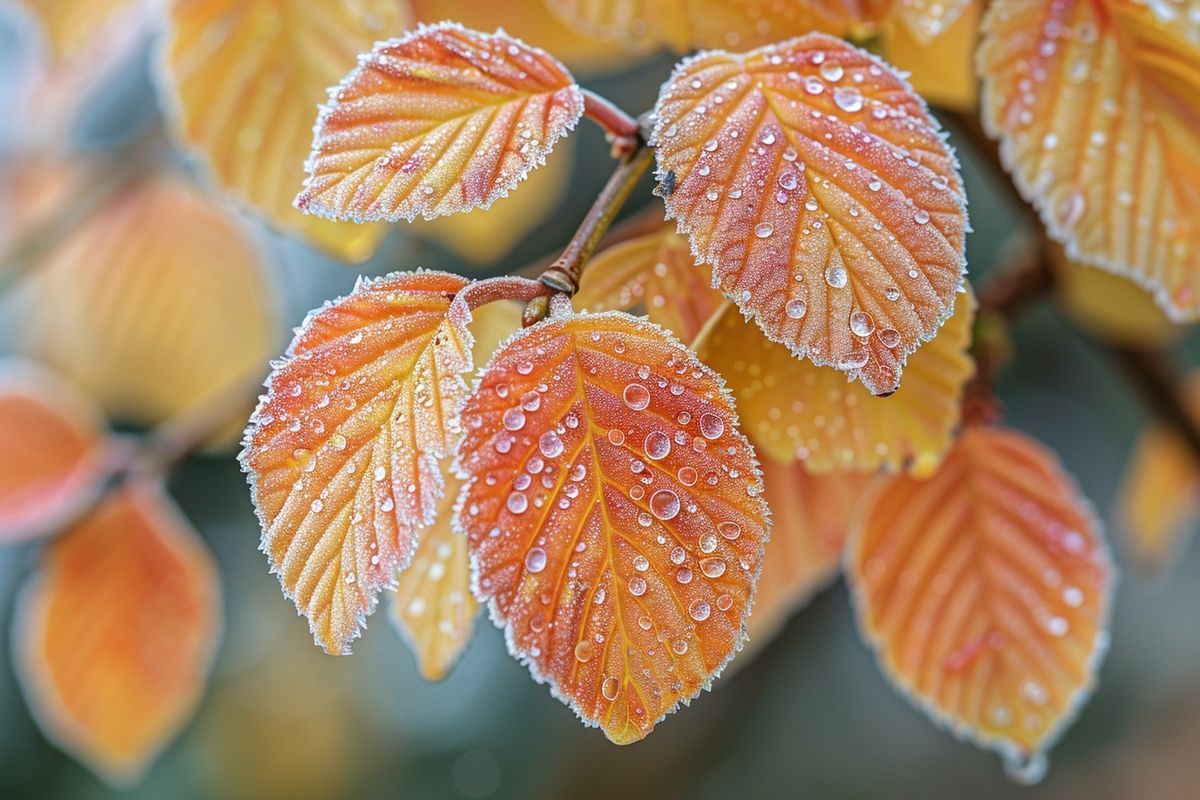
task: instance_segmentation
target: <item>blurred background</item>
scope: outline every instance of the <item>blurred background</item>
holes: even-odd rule
[[[11,669],[12,603],[44,544],[0,548],[0,797],[324,798],[329,797],[795,797],[1048,798],[1195,797],[1200,780],[1200,548],[1185,549],[1170,574],[1147,580],[1128,564],[1113,511],[1132,450],[1148,419],[1138,396],[1104,355],[1049,303],[1023,317],[1015,330],[1016,357],[999,382],[1008,422],[1053,447],[1106,520],[1122,575],[1116,595],[1110,651],[1095,695],[1053,753],[1049,776],[1033,789],[1010,784],[997,759],[938,730],[886,683],[857,634],[844,586],[836,583],[791,620],[775,640],[641,743],[620,749],[581,723],[506,652],[501,633],[485,618],[456,670],[442,683],[427,683],[381,608],[350,658],[329,658],[317,648],[258,550],[259,530],[232,444],[250,408],[216,446],[179,466],[169,490],[215,553],[223,582],[225,635],[199,711],[135,789],[117,793],[46,741],[34,723]],[[610,170],[606,143],[586,124],[532,182],[498,205],[494,221],[477,212],[454,222],[392,227],[380,243],[345,244],[360,231],[310,231],[262,198],[261,182],[237,179],[237,168],[193,153],[205,126],[192,126],[169,85],[188,81],[163,69],[164,34],[155,12],[134,7],[79,23],[68,1],[39,16],[9,0],[0,6],[0,352],[33,358],[63,374],[97,399],[118,426],[146,427],[220,395],[248,372],[260,379],[307,310],[350,290],[356,277],[424,266],[483,276],[513,271],[550,255],[568,239]],[[971,276],[976,283],[1016,250],[1028,232],[1019,206],[958,137],[975,231],[967,243]],[[633,113],[650,108],[673,60],[667,56],[614,57],[610,48],[571,41],[572,65],[585,83]],[[567,43],[565,31],[520,31],[520,20],[469,2],[460,9],[470,25],[505,24],[549,49]],[[1197,360],[1196,336],[1184,336],[1170,345],[1180,363]],[[272,149],[267,130],[241,132],[243,150]],[[211,114],[240,99],[213,95],[206,103]],[[628,213],[651,202],[648,180]]]

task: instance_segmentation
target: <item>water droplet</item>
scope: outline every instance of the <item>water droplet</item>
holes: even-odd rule
[[[719,610],[723,612],[727,611],[733,606],[733,598],[728,594],[720,594],[716,601],[716,605]]]
[[[674,565],[681,565],[686,559],[686,552],[682,547],[677,545],[678,546],[673,547],[669,554],[669,558]]]
[[[643,573],[649,569],[649,560],[644,556],[639,554],[633,558],[633,565],[636,570]]]
[[[757,224],[754,230],[755,236],[761,239],[769,238],[773,233],[773,226],[769,223],[763,223]]]
[[[676,574],[676,580],[682,585],[690,584],[693,578],[693,573],[688,567],[681,567]]]
[[[1037,752],[1023,757],[1017,754],[1005,755],[1004,760],[1004,770],[1007,777],[1015,783],[1025,786],[1032,786],[1042,781],[1047,773],[1048,769],[1048,760],[1044,753]]]
[[[878,192],[882,187],[882,182],[877,179],[873,179],[868,182],[868,189],[873,192]]]
[[[539,573],[545,569],[547,562],[547,554],[542,548],[534,547],[527,552],[525,559],[525,564],[526,570],[532,573]]]
[[[885,347],[892,348],[898,346],[901,337],[899,332],[895,329],[887,328],[879,331],[877,335],[880,341]]]
[[[506,504],[509,511],[514,514],[522,514],[528,507],[528,501],[526,496],[519,492],[514,492],[509,495]]]
[[[700,622],[706,620],[710,616],[711,610],[709,603],[702,599],[696,599],[688,607],[689,616],[694,620]]]
[[[686,654],[689,648],[687,640],[679,639],[672,643],[671,648],[674,653],[681,656]]]
[[[624,432],[615,428],[608,431],[607,436],[608,441],[615,446],[620,446],[624,444],[626,438]]]
[[[626,405],[631,409],[637,411],[644,410],[649,405],[650,399],[650,394],[648,389],[644,385],[636,383],[631,383],[626,386],[623,393],[623,398]]]
[[[915,222],[920,225],[926,225],[930,220],[930,214],[925,209],[917,209],[913,216]]]
[[[834,100],[836,105],[842,110],[848,113],[856,113],[862,110],[864,103],[863,97],[860,91],[852,87],[836,87],[834,91]]]
[[[647,584],[645,580],[639,576],[635,576],[629,580],[628,585],[630,593],[636,597],[642,596],[647,591]]]
[[[692,486],[698,481],[698,474],[696,470],[689,466],[684,466],[679,469],[677,475],[680,482],[685,486]]]
[[[521,406],[525,411],[532,412],[537,411],[541,403],[541,396],[535,391],[530,390],[523,395],[521,401]]]
[[[646,436],[644,443],[645,452],[648,458],[652,460],[660,460],[666,457],[671,451],[671,441],[667,435],[659,431],[653,431]]]
[[[844,69],[840,63],[832,61],[824,61],[820,66],[818,71],[825,80],[836,83],[844,76]]]
[[[553,429],[542,434],[539,438],[539,449],[544,456],[549,459],[555,458],[562,454],[564,449],[564,445],[560,437]]]
[[[849,323],[851,331],[856,335],[862,337],[869,336],[875,329],[874,319],[867,313],[862,311],[857,311],[851,314]]]
[[[526,420],[525,414],[520,406],[507,409],[503,415],[502,422],[505,428],[510,431],[517,431],[524,427]]]
[[[609,701],[615,700],[619,691],[619,683],[616,678],[610,677],[606,677],[602,683],[601,692],[604,698]]]
[[[701,571],[708,577],[713,579],[721,577],[726,572],[726,563],[723,559],[716,557],[701,559],[700,564]]]
[[[702,535],[699,541],[699,548],[703,553],[708,554],[714,552],[719,544],[716,535],[711,533],[707,533]]]
[[[705,439],[712,440],[716,440],[724,433],[725,427],[724,421],[717,415],[705,412],[699,417],[699,426],[701,434]]]
[[[785,306],[785,311],[788,317],[792,319],[802,319],[805,315],[807,311],[807,303],[803,300],[791,300]]]
[[[848,279],[848,275],[846,269],[840,265],[832,265],[826,269],[825,278],[828,285],[834,288],[843,288],[847,285]]]
[[[739,538],[741,534],[741,527],[738,523],[730,521],[725,521],[717,524],[717,531],[725,538],[729,540],[735,540]],[[715,541],[713,548],[715,550]],[[712,552],[710,550],[705,552]]]
[[[574,649],[574,653],[575,657],[579,662],[584,663],[588,662],[591,658],[593,654],[593,645],[589,640],[584,640],[577,643]]]
[[[650,499],[650,508],[654,515],[662,520],[669,520],[677,516],[680,510],[680,502],[677,494],[668,488],[654,492]]]

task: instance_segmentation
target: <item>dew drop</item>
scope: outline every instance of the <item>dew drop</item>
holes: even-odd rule
[[[619,429],[613,428],[608,431],[607,438],[610,443],[615,446],[620,446],[624,444],[626,438],[624,432]]]
[[[514,514],[520,514],[527,510],[528,506],[528,501],[526,496],[519,492],[512,492],[505,503],[509,511]]]
[[[592,657],[594,648],[591,642],[587,640],[582,640],[575,646],[574,653],[575,657],[579,662],[584,663],[588,662]]]
[[[680,482],[685,486],[692,486],[698,481],[698,474],[696,470],[689,466],[684,466],[679,469],[677,475]]]
[[[666,457],[671,451],[671,441],[667,435],[659,431],[653,431],[646,436],[644,443],[645,452],[648,458],[652,460],[660,460]]]
[[[864,103],[863,97],[860,91],[852,87],[837,87],[834,91],[834,102],[840,109],[848,113],[856,113],[862,110]]]
[[[869,336],[875,329],[874,319],[867,313],[862,311],[858,311],[851,314],[849,323],[851,331],[857,336],[864,337]]]
[[[785,306],[785,312],[790,319],[802,319],[805,315],[807,311],[807,303],[803,300],[791,300]]]
[[[564,445],[559,435],[553,430],[548,430],[539,437],[539,449],[544,456],[549,459],[555,458],[562,454],[564,449]]]
[[[700,560],[700,567],[705,576],[713,579],[721,577],[726,572],[726,563],[723,559],[716,557],[712,557]]]
[[[604,698],[609,701],[615,700],[618,695],[619,689],[619,683],[616,678],[610,677],[606,677],[602,683],[601,692]]]
[[[725,538],[729,540],[735,540],[739,538],[741,534],[741,527],[738,523],[730,521],[718,523],[717,528],[718,532]],[[715,540],[712,548],[715,549]],[[712,549],[705,551],[710,553]]]
[[[539,573],[544,570],[547,563],[547,554],[542,548],[534,547],[527,552],[525,559],[525,566],[527,570],[532,573]]]
[[[764,239],[768,238],[772,235],[774,230],[772,224],[763,222],[755,226],[754,232],[757,238]]]
[[[680,502],[677,494],[669,489],[663,489],[655,492],[650,499],[650,508],[654,515],[661,520],[670,520],[677,516],[680,510]]]
[[[636,597],[643,596],[647,589],[647,584],[645,580],[639,576],[635,576],[629,580],[628,587],[631,594]]]
[[[832,265],[826,269],[825,278],[828,285],[834,288],[843,288],[847,285],[848,279],[848,275],[846,269],[840,265]]]
[[[631,409],[637,411],[644,410],[649,405],[650,399],[650,394],[648,389],[644,385],[636,383],[631,383],[626,386],[623,392],[623,398],[626,405]]]
[[[724,433],[725,427],[724,421],[717,415],[705,412],[699,417],[699,426],[701,434],[705,439],[712,440],[716,440]]]
[[[832,61],[824,61],[820,66],[818,71],[825,80],[836,83],[844,76],[844,69],[840,63]]]
[[[688,606],[688,612],[690,617],[697,622],[701,622],[709,618],[711,611],[709,603],[702,599],[696,599]]]
[[[525,426],[526,418],[524,412],[521,407],[514,407],[505,411],[502,420],[504,427],[510,431],[516,431],[521,429]]]
[[[919,209],[912,215],[915,222],[920,225],[926,225],[930,220],[930,215],[925,209]]]
[[[708,554],[714,552],[719,544],[716,535],[710,533],[706,533],[699,539],[699,548],[703,553]]]

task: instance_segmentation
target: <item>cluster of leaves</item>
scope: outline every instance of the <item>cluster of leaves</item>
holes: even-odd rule
[[[1106,334],[1143,340],[1176,332],[1128,278],[1142,285],[1175,323],[1198,316],[1200,170],[1195,125],[1200,7],[1194,0],[996,0],[878,1],[527,0],[511,3],[177,0],[170,3],[158,88],[173,110],[174,130],[219,187],[285,230],[347,261],[366,259],[400,218],[481,261],[510,245],[552,209],[566,182],[549,159],[584,115],[606,127],[620,161],[614,182],[546,281],[514,277],[479,280],[423,269],[366,281],[308,316],[272,372],[242,450],[270,566],[325,651],[346,654],[384,589],[394,590],[390,614],[433,680],[451,669],[483,604],[533,676],[616,743],[634,742],[710,684],[747,641],[759,648],[811,594],[844,570],[863,633],[890,679],[941,724],[1001,753],[1019,778],[1037,778],[1047,749],[1091,690],[1105,648],[1113,570],[1098,522],[1055,457],[1033,439],[964,410],[977,302],[965,279],[966,199],[956,157],[922,98],[982,115],[1018,188],[1045,221],[1066,310]],[[37,466],[0,474],[0,534],[7,540],[61,529],[19,609],[22,680],[47,734],[108,775],[131,778],[194,705],[217,634],[215,574],[154,476],[78,402],[23,376],[3,383],[0,434]],[[86,254],[106,265],[103,287],[42,267],[47,302],[80,297],[78,316],[104,315],[106,295],[158,297],[184,281],[120,268],[119,250],[150,230],[178,251],[176,219],[157,182],[130,191],[139,212],[106,211],[64,248],[74,269]],[[160,422],[203,388],[174,356],[128,372],[155,380],[107,400],[104,389],[146,335],[97,319],[94,329],[124,340],[58,340],[49,322],[36,351],[117,416]],[[1125,508],[1145,560],[1160,560],[1200,505],[1196,464],[1172,436],[1152,432],[1136,462]],[[657,49],[715,48],[680,62],[640,126],[579,85],[564,63],[522,39],[551,46],[573,65],[608,68]],[[652,157],[667,217],[591,257],[592,249]],[[76,5],[71,14],[28,0],[46,19],[56,47],[67,52],[127,1]],[[102,626],[155,591],[167,591],[144,632],[96,635],[100,653],[82,653],[71,637],[79,625]],[[372,41],[445,16],[488,31],[503,23],[524,38],[443,23]],[[237,271],[218,279],[242,303],[257,290]],[[196,333],[231,339],[243,359],[256,329]],[[320,112],[311,146],[312,107],[337,80]],[[71,512],[45,519],[48,497]],[[118,720],[112,693],[130,697]],[[83,597],[113,600],[82,611]]]

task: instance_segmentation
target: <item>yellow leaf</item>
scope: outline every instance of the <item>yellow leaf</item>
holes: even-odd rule
[[[594,311],[643,309],[652,321],[672,331],[681,341],[692,342],[723,303],[723,297],[711,288],[711,274],[706,266],[696,266],[686,239],[674,231],[674,226],[665,225],[659,230],[621,242],[602,251],[593,258],[584,272],[574,303],[577,308]]]
[[[1077,324],[1093,335],[1104,340],[1134,346],[1161,346],[1178,339],[1184,330],[1169,319],[1146,290],[1129,279],[1068,259],[1058,246],[1053,253],[1055,288],[1057,299],[1064,312]]]
[[[97,36],[98,31],[120,23],[124,14],[141,2],[137,0],[20,0],[21,4],[37,17],[52,52],[56,59],[64,60],[79,54],[87,44]]]
[[[979,57],[985,128],[1001,141],[1001,155],[1023,195],[1034,203],[1052,237],[1065,246],[1069,257],[1130,278],[1154,292],[1158,304],[1177,322],[1200,317],[1200,107],[1200,2],[1152,3],[1130,0],[996,0],[987,14]]]
[[[462,414],[466,431],[458,466],[467,478],[457,506],[456,523],[469,539],[475,584],[516,655],[587,723],[600,726],[611,740],[622,745],[643,738],[669,712],[698,695],[739,649],[767,534],[767,512],[753,451],[736,427],[736,416],[719,378],[660,327],[619,312],[574,315],[565,301],[548,319],[508,341],[484,370]]]
[[[974,372],[974,363],[967,351],[971,341],[975,302],[972,293],[960,295],[955,312],[936,337],[910,358],[903,387],[887,398],[872,396],[862,384],[848,383],[840,373],[793,358],[786,347],[771,342],[731,306],[724,310],[695,345],[700,358],[726,377],[737,399],[747,434],[771,457],[784,463],[801,459],[809,471],[821,474],[842,470],[873,471],[883,468],[926,476],[936,468],[952,441],[960,420],[963,388]]]
[[[406,3],[396,0],[169,0],[169,25],[161,85],[173,109],[177,136],[194,150],[222,188],[252,206],[278,227],[299,236],[345,261],[363,261],[373,253],[388,230],[383,226],[356,226],[303,215],[291,205],[304,177],[303,163],[309,152],[318,104],[327,101],[327,91],[377,39],[402,33],[411,22]]]
[[[882,38],[882,51],[887,60],[899,69],[909,73],[908,80],[918,94],[934,105],[961,111],[973,110],[978,104],[978,80],[975,68],[975,54],[978,42],[983,3],[979,0],[970,0],[954,4],[963,7],[955,16],[943,18],[943,26],[938,34],[923,37],[916,32],[913,25],[905,23],[903,10],[898,10],[888,24]],[[921,2],[925,7],[932,4]],[[935,28],[926,28],[931,33]]]
[[[967,428],[937,472],[926,481],[900,475],[882,482],[856,517],[847,546],[846,569],[864,638],[876,649],[885,674],[939,724],[1001,754],[1014,778],[1035,779],[1044,768],[1044,752],[1072,719],[1093,688],[1108,639],[1108,618],[1114,573],[1099,525],[1086,502],[1052,453],[1025,435],[1000,429]]]
[[[894,7],[891,18],[903,25],[917,42],[927,45],[945,35],[958,21],[961,17],[972,9],[977,9],[982,5],[978,0],[900,0]]]
[[[238,221],[174,178],[154,178],[128,187],[71,232],[30,277],[20,302],[25,348],[98,401],[112,419],[150,426],[217,401],[258,375],[278,344],[277,319],[272,286],[258,251]]]
[[[14,649],[18,676],[31,710],[46,736],[115,785],[128,786],[140,779],[158,752],[177,734],[199,702],[220,634],[221,598],[216,567],[202,540],[157,484],[132,483],[115,490],[90,516],[48,547],[41,570],[27,583],[16,607]]]

